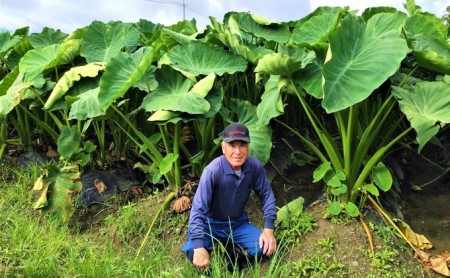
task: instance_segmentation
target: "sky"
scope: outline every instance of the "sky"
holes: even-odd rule
[[[12,32],[19,28],[30,26],[30,33],[41,32],[44,27],[58,29],[69,34],[79,28],[90,25],[95,19],[106,23],[110,21],[137,22],[141,19],[145,19],[155,23],[160,23],[166,25],[171,25],[183,19],[196,19],[198,29],[210,24],[209,17],[213,17],[222,23],[224,14],[230,11],[249,12],[253,14],[262,16],[267,19],[282,22],[301,19],[319,6],[348,6],[353,10],[363,11],[366,7],[389,6],[405,11],[403,5],[407,0],[372,0],[368,1],[358,0],[249,0],[79,0],[75,1],[65,0],[0,0],[0,31],[7,31]],[[444,14],[446,6],[450,6],[450,0],[416,0],[416,5],[421,6],[423,11],[430,12],[440,17]]]

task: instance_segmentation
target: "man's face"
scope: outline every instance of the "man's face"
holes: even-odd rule
[[[243,165],[247,158],[248,154],[249,147],[249,143],[243,141],[237,140],[236,141],[226,142],[222,142],[222,149],[223,153],[230,164],[235,170],[240,170],[242,165]]]

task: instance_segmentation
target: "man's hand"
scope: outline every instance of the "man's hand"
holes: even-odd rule
[[[261,234],[259,239],[259,243],[260,247],[263,251],[263,254],[267,256],[271,256],[274,252],[276,249],[276,238],[275,240],[273,229],[271,229],[265,228]]]
[[[193,264],[201,270],[205,270],[209,265],[209,255],[208,251],[204,248],[202,247],[203,248],[198,248],[194,249],[193,262]]]

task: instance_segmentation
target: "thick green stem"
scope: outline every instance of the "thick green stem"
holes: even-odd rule
[[[96,134],[100,150],[100,161],[103,163],[107,162],[106,161],[106,155],[105,136],[105,120],[101,120],[101,124],[99,127],[99,123],[98,121],[94,121],[93,124],[94,129]]]
[[[148,148],[152,154],[153,158],[153,162],[155,162],[159,164],[163,158],[162,154],[159,151],[156,147],[156,146],[152,144],[150,140],[135,127],[130,121],[118,108],[113,105],[111,106],[118,114],[128,125],[144,144],[146,148]],[[116,122],[119,126],[121,125],[120,124]],[[130,135],[128,137],[132,138]]]
[[[391,141],[390,143],[383,147],[378,150],[369,160],[361,172],[358,178],[353,186],[351,191],[350,200],[348,201],[354,202],[356,199],[358,195],[359,191],[361,187],[364,183],[370,172],[381,159],[388,150],[398,141],[402,138],[409,132],[413,129],[410,127],[404,131]]]
[[[274,118],[275,121],[284,126],[297,136],[300,139],[315,153],[322,162],[326,162],[328,161],[327,159],[319,149],[308,139],[303,136],[298,132],[294,129],[289,126],[283,122],[278,120],[279,119]]]
[[[368,150],[373,144],[374,140],[377,140],[377,136],[380,129],[390,114],[395,104],[392,100],[392,94],[386,100],[380,108],[377,113],[373,118],[370,123],[364,131],[361,137],[358,142],[354,155],[352,159],[352,163],[353,167],[350,169],[351,173],[355,173],[355,175],[360,172],[360,168],[363,162],[367,155]],[[356,179],[356,175],[355,178],[350,179],[353,181]],[[395,128],[396,126],[391,127]]]
[[[315,115],[308,105],[303,97],[300,93],[292,80],[290,81],[295,90],[296,95],[298,98],[308,118],[321,142],[327,153],[333,166],[336,171],[344,169],[343,168],[341,155],[340,157],[339,152],[337,145],[333,141],[331,137],[327,132],[324,127],[320,126],[319,128],[320,123]]]
[[[180,132],[181,128],[181,124],[178,121],[175,125],[175,131],[173,143],[173,154],[178,157],[175,161],[174,171],[175,179],[175,193],[178,194],[182,185],[182,184],[181,161],[179,147],[181,143],[182,145]]]

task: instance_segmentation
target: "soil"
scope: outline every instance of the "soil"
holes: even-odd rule
[[[414,255],[414,251],[405,244],[400,242],[392,233],[381,235],[372,230],[373,244],[375,254],[382,254],[388,251],[396,253],[393,264],[396,272],[401,273],[399,269],[404,268],[404,275],[398,276],[392,274],[394,269],[382,269],[375,267],[367,234],[363,227],[362,222],[354,218],[340,221],[333,221],[329,218],[325,218],[326,213],[325,202],[319,201],[321,194],[320,188],[310,181],[312,170],[302,166],[303,172],[297,166],[286,170],[290,183],[278,175],[271,183],[280,206],[301,196],[305,199],[306,208],[304,212],[312,215],[317,225],[314,230],[303,235],[298,246],[293,246],[289,256],[290,261],[297,261],[302,260],[304,265],[310,260],[316,260],[319,255],[327,264],[332,265],[334,261],[343,265],[341,269],[334,270],[327,274],[313,271],[301,277],[434,277],[444,277],[420,262]],[[386,227],[381,217],[371,208],[367,207],[365,213],[365,224],[372,222],[382,227]],[[324,248],[319,242],[328,239],[334,244],[331,249]]]

